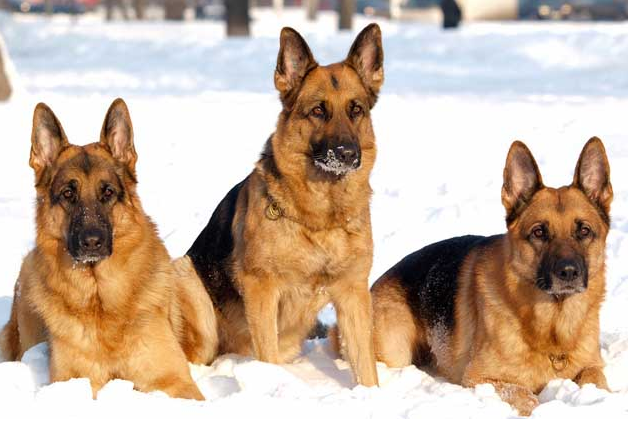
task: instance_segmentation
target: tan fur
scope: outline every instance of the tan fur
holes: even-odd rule
[[[587,189],[583,189],[578,176],[585,153],[596,152],[606,160],[602,143],[595,138],[587,143],[577,167],[573,185],[556,189],[544,187],[539,177],[539,187],[524,206],[510,196],[511,189],[505,184],[504,204],[508,210],[515,208],[522,211],[508,227],[508,233],[489,246],[473,249],[467,256],[460,270],[455,301],[455,325],[452,331],[433,336],[411,312],[405,300],[406,295],[393,276],[380,279],[373,287],[375,322],[375,344],[377,357],[390,366],[403,366],[409,364],[409,353],[425,347],[437,359],[437,374],[453,382],[469,387],[483,383],[492,383],[501,398],[515,407],[523,415],[529,415],[538,404],[536,396],[552,378],[572,379],[579,384],[593,383],[600,388],[608,389],[604,374],[599,342],[599,310],[605,294],[605,242],[609,227],[600,214],[609,210],[613,192],[609,182],[600,181],[598,192],[587,195]],[[588,287],[584,292],[571,295],[558,302],[535,286],[540,254],[527,237],[532,226],[543,220],[550,225],[553,238],[550,246],[580,251],[586,257],[589,272]],[[578,242],[573,235],[575,219],[589,224],[597,236],[592,240]],[[601,168],[606,164],[608,178],[608,163],[599,162]]]
[[[381,35],[378,27],[372,24],[356,40],[362,39],[345,62],[324,66],[317,65],[302,38],[293,30],[283,29],[275,82],[284,106],[268,147],[238,194],[235,215],[231,225],[234,244],[230,259],[231,276],[241,297],[216,307],[220,353],[236,353],[254,356],[263,361],[274,363],[290,362],[301,352],[301,345],[315,325],[318,312],[329,302],[334,303],[356,381],[368,386],[377,384],[372,338],[372,305],[367,282],[372,263],[372,239],[369,207],[371,194],[369,178],[376,156],[375,141],[369,113],[384,75],[380,66],[376,76],[366,68],[381,63]],[[327,176],[313,164],[310,144],[312,135],[329,136],[344,134],[358,140],[361,150],[361,167],[340,178]],[[309,116],[307,111],[321,101],[333,112],[333,118],[325,121]],[[353,121],[347,112],[353,101],[361,104],[364,113]],[[268,215],[271,202],[281,211],[279,216]]]
[[[182,315],[190,313],[192,300],[185,294],[180,295],[175,272],[166,249],[157,234],[156,227],[143,211],[138,197],[134,178],[135,152],[131,145],[125,151],[116,151],[121,136],[118,119],[112,123],[111,118],[128,118],[127,106],[119,99],[112,104],[104,125],[100,142],[81,147],[69,144],[59,124],[46,133],[60,131],[61,137],[45,136],[38,139],[36,132],[59,123],[50,110],[42,104],[35,110],[32,163],[37,175],[36,246],[24,260],[18,279],[11,318],[3,331],[3,353],[11,359],[19,359],[28,348],[40,342],[48,341],[51,349],[50,373],[51,383],[78,377],[89,377],[95,397],[100,388],[111,379],[120,378],[132,381],[139,391],[161,390],[174,397],[204,399],[190,375],[185,355],[179,342],[186,348],[189,336],[203,333],[202,322],[194,318],[187,322]],[[60,204],[51,204],[51,185],[56,177],[76,180],[79,184],[82,198],[89,198],[93,188],[98,188],[100,180],[113,180],[118,172],[124,178],[125,199],[114,204],[110,216],[113,233],[113,254],[95,264],[76,263],[67,251],[68,215]],[[73,160],[86,154],[93,158],[93,169],[88,172],[76,168]],[[198,354],[190,353],[191,360],[198,360]],[[130,120],[125,128],[132,135]]]

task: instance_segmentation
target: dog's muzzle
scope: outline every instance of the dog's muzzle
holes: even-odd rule
[[[586,265],[582,259],[567,259],[563,258],[557,260],[547,268],[548,272],[543,276],[544,284],[540,288],[544,289],[547,293],[553,296],[558,302],[569,296],[575,294],[584,292],[587,288],[588,282],[588,275]]]
[[[332,148],[328,148],[322,151],[316,152],[313,157],[315,165],[326,172],[327,172],[337,175],[343,175],[351,171],[359,168],[361,164],[361,155],[360,148],[354,144],[348,144],[344,145],[340,145]]]

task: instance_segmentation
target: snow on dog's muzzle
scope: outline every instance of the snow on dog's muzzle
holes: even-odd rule
[[[316,166],[325,171],[337,175],[342,175],[359,168],[361,163],[361,152],[359,146],[353,143],[345,143],[331,148],[323,149],[314,149],[314,162]]]

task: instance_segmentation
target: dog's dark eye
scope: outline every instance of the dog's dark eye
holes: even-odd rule
[[[315,106],[311,111],[311,115],[317,118],[322,118],[325,116],[325,112],[322,106]]]
[[[354,118],[362,114],[363,110],[362,107],[356,104],[357,105],[353,105],[351,109],[351,116]]]
[[[109,186],[106,186],[103,190],[102,197],[103,195],[103,200],[107,201],[108,200],[115,194],[115,192],[113,188]]]
[[[73,200],[75,195],[75,191],[69,188],[67,189],[65,189],[62,193],[63,198],[64,198],[69,201]]]
[[[591,233],[591,229],[587,226],[586,225],[583,225],[579,226],[577,234],[580,239],[583,239],[589,237]]]
[[[546,238],[546,231],[544,227],[542,226],[537,226],[535,227],[534,227],[531,233],[532,237],[538,239],[542,239],[542,240]]]

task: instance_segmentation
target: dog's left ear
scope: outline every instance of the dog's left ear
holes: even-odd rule
[[[589,199],[605,213],[608,218],[611,204],[613,197],[613,192],[610,180],[610,167],[604,146],[601,140],[596,137],[592,137],[585,145],[581,153],[574,173],[573,186],[582,190]]]
[[[377,24],[372,23],[362,30],[355,40],[346,59],[345,63],[355,69],[369,92],[371,96],[371,107],[374,105],[378,94],[384,80],[384,71],[383,62],[384,60],[381,32],[380,28]]]
[[[100,138],[100,142],[108,147],[113,157],[126,165],[131,173],[135,175],[135,165],[137,160],[137,156],[134,145],[133,132],[133,128],[129,111],[125,102],[121,98],[117,98],[111,105],[106,115],[102,128]]]

